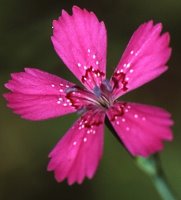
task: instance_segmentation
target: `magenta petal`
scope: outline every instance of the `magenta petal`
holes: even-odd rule
[[[99,21],[93,12],[88,12],[87,10],[83,10],[75,6],[74,6],[72,10],[73,13],[72,16],[67,13],[63,10],[61,15],[58,20],[53,20],[53,32],[52,41],[55,49],[58,55],[79,80],[89,89],[94,89],[95,84],[99,85],[102,78],[105,78],[106,58],[106,46],[107,42],[106,29],[104,23]],[[94,70],[94,71],[99,70],[97,74],[93,73],[94,78],[90,73],[90,68]],[[103,74],[100,80],[99,74]]]
[[[85,177],[92,178],[98,166],[99,160],[101,159],[103,148],[103,132],[104,114],[100,112],[93,111],[89,111],[78,119],[74,124],[68,131],[64,137],[60,140],[49,155],[51,159],[48,166],[48,170],[51,171],[53,170],[55,173],[55,177],[58,182],[65,180],[63,179],[68,179],[69,186],[70,185],[76,182],[81,184]]]
[[[163,149],[163,141],[168,139],[168,141],[172,140],[173,135],[170,127],[173,123],[170,117],[170,113],[169,113],[163,109],[157,107],[145,105],[134,103],[120,103],[122,102],[116,104],[108,110],[107,114],[115,130],[122,141],[126,147],[130,152],[134,156],[142,156],[146,157]]]
[[[56,76],[40,70],[31,68],[26,68],[24,72],[15,73],[11,74],[12,79],[7,83],[5,85],[11,92],[3,95],[8,102],[8,106],[17,114],[18,114],[23,118],[31,120],[41,120],[59,116],[67,114],[75,111],[75,108],[71,106],[71,104],[66,97],[66,89],[73,86],[73,84]]]
[[[147,22],[149,23],[144,23],[136,30],[131,38],[123,55],[113,75],[112,80],[115,79],[119,82],[119,86],[114,90],[114,94],[115,98],[144,84],[157,77],[168,69],[167,68],[166,64],[171,54],[171,50],[169,46],[170,38],[169,33],[161,34],[162,29],[162,25],[161,23],[154,25],[152,21]]]

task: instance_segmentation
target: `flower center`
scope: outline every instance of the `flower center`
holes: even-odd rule
[[[109,82],[108,80],[103,80],[100,85],[101,86],[96,86],[93,88],[93,92],[91,92],[87,90],[77,86],[73,86],[73,87],[67,89],[66,94],[67,92],[66,98],[70,100],[70,101],[75,108],[81,112],[86,112],[84,111],[89,110],[94,108],[98,108],[102,110],[105,110],[110,107],[113,103],[112,97],[111,95],[112,91],[112,87]]]
[[[93,90],[93,91],[97,99],[97,101],[100,105],[101,106],[104,108],[109,108],[113,103],[113,101],[111,97],[112,90],[112,86],[111,86],[109,81],[106,79],[104,80],[103,80],[100,86],[101,87],[95,86]]]

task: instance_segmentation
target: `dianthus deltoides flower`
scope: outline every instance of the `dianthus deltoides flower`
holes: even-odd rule
[[[119,101],[117,99],[132,90],[137,88],[155,78],[167,70],[166,63],[170,57],[171,51],[169,44],[169,33],[161,34],[162,26],[160,23],[155,25],[150,21],[139,26],[131,38],[110,80],[106,80],[106,60],[107,38],[106,29],[104,23],[99,21],[94,13],[74,6],[72,16],[63,10],[61,15],[58,20],[53,20],[53,33],[52,40],[55,50],[59,56],[76,77],[80,80],[84,87],[81,87],[59,77],[37,69],[31,68],[25,68],[25,72],[15,73],[11,74],[12,79],[5,85],[11,92],[4,95],[8,102],[8,107],[25,119],[32,120],[42,120],[60,116],[70,113],[79,112],[81,116],[73,125],[49,154],[50,160],[47,170],[55,172],[55,177],[57,181],[62,181],[67,178],[70,185],[76,182],[81,183],[85,177],[92,178],[96,170],[103,151],[104,127],[104,121],[106,115],[120,139],[129,152],[134,156],[141,156],[146,157],[163,149],[163,140],[172,140],[172,132],[170,127],[173,123],[168,112],[161,108],[135,103]]]

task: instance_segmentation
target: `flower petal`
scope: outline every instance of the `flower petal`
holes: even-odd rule
[[[99,21],[93,12],[89,12],[85,9],[83,10],[76,6],[74,6],[72,10],[73,13],[72,16],[63,10],[61,15],[58,20],[53,20],[53,33],[52,40],[54,47],[56,51],[59,56],[68,67],[74,74],[87,88],[92,90],[96,85],[100,85],[100,82],[105,78],[106,58],[106,48],[107,42],[106,29],[104,23]]]
[[[109,109],[107,113],[109,119],[118,135],[126,147],[130,152],[134,156],[143,156],[145,157],[150,155],[159,151],[163,148],[163,143],[162,145],[163,140],[172,140],[172,132],[170,127],[173,123],[170,117],[170,113],[169,113],[163,109],[157,107],[145,105],[134,103],[127,103],[119,102]]]
[[[48,166],[48,170],[50,171],[54,170],[56,181],[60,182],[67,178],[70,185],[76,182],[81,184],[85,177],[92,178],[98,166],[99,160],[101,159],[103,148],[103,130],[104,114],[97,111],[89,111],[86,113],[74,123],[74,125],[70,128],[66,134],[58,143],[54,148],[49,155],[51,159]]]
[[[163,24],[159,23],[154,26],[152,21],[143,24],[136,30],[131,38],[125,51],[112,77],[112,81],[115,87],[114,94],[115,98],[144,84],[157,77],[168,69],[166,65],[171,53],[171,48],[170,50],[169,45],[170,37],[168,33],[161,34],[162,29],[162,25]]]
[[[26,68],[24,72],[15,73],[11,74],[12,79],[4,85],[12,92],[4,94],[4,96],[8,102],[8,106],[17,114],[21,115],[21,117],[26,119],[33,120],[41,120],[59,116],[64,115],[68,113],[74,112],[76,110],[71,104],[70,100],[66,98],[66,89],[73,86],[73,84],[67,81],[56,76],[40,70],[31,68]]]

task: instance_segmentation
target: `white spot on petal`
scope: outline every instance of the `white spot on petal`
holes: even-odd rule
[[[50,84],[52,85],[50,86],[54,88],[56,86],[54,84]]]
[[[76,64],[78,65],[76,66],[81,67],[81,64],[79,63]]]
[[[127,120],[124,118],[122,118],[122,122],[125,122]]]
[[[92,51],[89,49],[86,51],[89,53]]]
[[[87,138],[85,136],[83,140],[85,142],[87,142]]]
[[[60,104],[61,102],[62,101],[57,101],[57,104]]]
[[[87,68],[87,66],[84,66],[85,71]]]
[[[116,124],[119,125],[121,123],[118,121],[116,121]]]
[[[73,143],[74,147],[77,143],[75,140]]]
[[[131,129],[128,127],[126,127],[126,131],[129,131]]]
[[[130,73],[133,73],[134,70],[132,69],[130,69]]]
[[[59,92],[63,92],[63,89],[60,89]]]
[[[126,67],[127,68],[129,68],[131,64],[129,62]]]
[[[94,60],[96,57],[96,55],[94,53],[92,57]]]
[[[138,118],[138,115],[136,114],[133,115],[135,116],[133,117]]]
[[[133,49],[130,53],[132,55],[134,53]]]
[[[96,65],[99,65],[99,61],[96,61]]]

